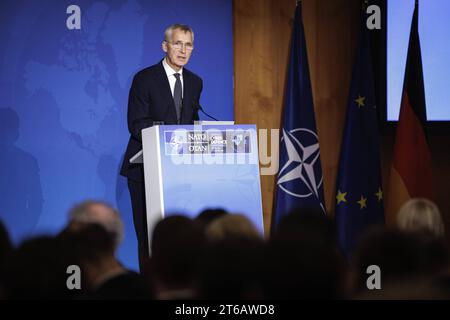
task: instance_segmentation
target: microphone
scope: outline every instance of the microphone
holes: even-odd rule
[[[204,110],[198,102],[197,104],[194,100],[193,105],[195,111],[201,110],[199,111],[201,111],[208,117],[216,121],[221,121],[219,120],[205,112]]]

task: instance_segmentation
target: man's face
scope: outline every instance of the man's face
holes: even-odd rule
[[[168,42],[164,41],[162,45],[164,52],[166,52],[167,61],[170,66],[177,71],[182,67],[187,64],[192,53],[193,43],[192,38],[192,34],[179,29],[172,30],[172,39],[168,39]]]

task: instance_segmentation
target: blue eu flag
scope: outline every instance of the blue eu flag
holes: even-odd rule
[[[377,113],[375,101],[371,58],[369,43],[369,32],[365,25],[365,20],[362,18],[355,63],[353,69],[352,80],[347,108],[345,127],[341,148],[339,167],[336,190],[336,201],[335,218],[338,231],[339,246],[345,255],[350,258],[357,242],[363,232],[370,226],[384,223],[382,186],[380,168],[379,145],[377,122]]]
[[[291,42],[291,48],[282,127],[280,137],[279,170],[277,179],[276,196],[274,207],[273,223],[275,227],[281,218],[295,208],[312,208],[317,209],[325,213],[325,208],[323,192],[323,179],[320,159],[319,144],[315,121],[314,110],[308,63],[307,54],[301,10],[301,4],[297,4],[295,13],[294,26]]]

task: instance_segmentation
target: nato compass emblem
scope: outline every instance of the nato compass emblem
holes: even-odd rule
[[[183,145],[183,144],[185,141],[184,136],[176,133],[174,133],[171,138],[169,143],[171,147],[171,154],[178,154],[182,153]]]
[[[287,132],[283,128],[283,136],[281,141],[285,146],[287,156],[287,160],[279,172],[277,184],[283,191],[292,196],[300,198],[304,198],[312,196],[319,198],[319,190],[322,184],[323,180],[320,168],[320,163],[319,159],[320,153],[317,133],[308,129],[302,128],[298,128]],[[285,184],[296,180],[301,180],[294,184],[292,183]]]

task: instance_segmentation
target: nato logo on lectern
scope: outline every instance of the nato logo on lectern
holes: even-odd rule
[[[170,146],[170,150],[169,154],[178,154],[182,153],[183,145],[185,141],[184,136],[184,135],[177,134],[173,134],[170,139],[169,146]]]

